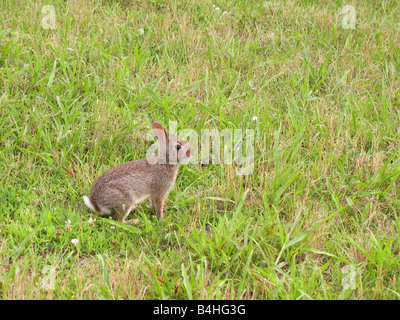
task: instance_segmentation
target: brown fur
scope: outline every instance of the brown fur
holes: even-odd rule
[[[89,199],[96,211],[104,213],[100,208],[107,208],[113,214],[121,217],[124,223],[125,219],[134,208],[138,201],[143,199],[146,195],[150,197],[154,208],[159,218],[163,218],[163,207],[165,198],[175,181],[178,170],[178,162],[177,155],[170,152],[179,143],[184,152],[185,157],[190,157],[192,152],[185,142],[169,135],[161,124],[153,120],[153,131],[155,136],[159,142],[159,147],[157,156],[127,162],[108,170],[95,181],[92,187]]]

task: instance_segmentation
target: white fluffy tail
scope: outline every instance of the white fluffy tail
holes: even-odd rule
[[[93,211],[97,212],[96,211],[94,207],[89,198],[90,197],[84,196],[83,197],[84,203],[85,203],[87,207]]]
[[[111,213],[111,210],[108,208],[100,205],[96,205],[100,211],[99,213],[94,206],[89,197],[85,196],[83,196],[84,203],[85,203],[87,207],[93,211],[97,212],[100,214],[106,214],[106,215]]]

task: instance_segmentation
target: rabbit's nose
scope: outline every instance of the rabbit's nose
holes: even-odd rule
[[[186,153],[186,157],[189,158],[191,158],[194,154],[194,152],[192,148],[188,147],[188,149]]]

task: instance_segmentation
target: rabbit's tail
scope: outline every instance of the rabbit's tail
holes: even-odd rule
[[[93,211],[98,212],[96,213],[101,213],[100,207],[99,209],[98,206],[93,202],[92,201],[88,196],[83,196],[84,203],[85,203],[87,207]]]
[[[91,198],[87,196],[83,196],[84,203],[85,203],[87,207],[93,211],[98,212],[96,213],[101,213],[101,209],[97,206],[95,202],[91,200]]]
[[[111,213],[111,211],[109,208],[98,205],[89,197],[87,196],[83,196],[84,203],[85,203],[88,208],[100,214],[106,214],[106,215]]]

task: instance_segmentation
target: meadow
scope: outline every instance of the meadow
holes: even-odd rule
[[[73,1],[5,0],[0,4],[0,299],[387,299],[399,299],[400,164],[399,155],[400,113],[400,2],[393,0],[348,1],[162,0],[79,0]],[[169,121],[176,121],[178,132],[185,129],[201,130],[250,129],[254,131],[254,170],[248,175],[236,175],[237,165],[191,163],[180,166],[176,183],[166,200],[164,219],[160,221],[146,199],[130,217],[139,219],[139,225],[127,225],[89,211],[82,201],[82,195],[88,194],[95,179],[108,169],[124,162],[145,157],[147,148],[155,142],[149,134],[153,118],[168,128]]]

